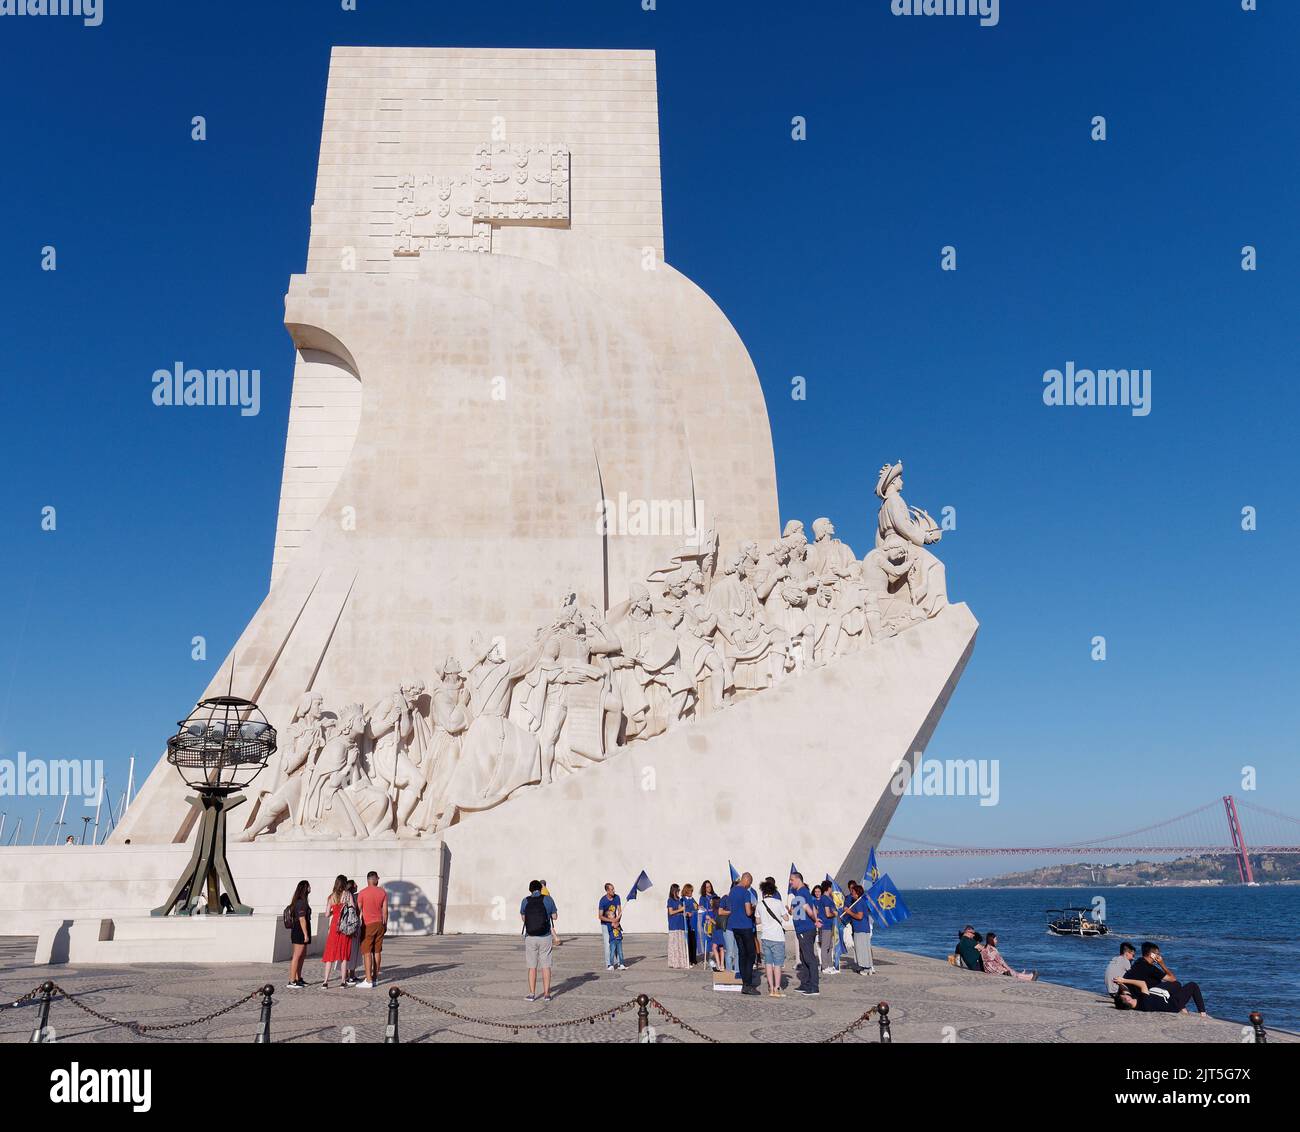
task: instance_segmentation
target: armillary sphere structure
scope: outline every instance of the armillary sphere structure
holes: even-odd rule
[[[276,749],[276,732],[255,703],[229,694],[202,700],[187,718],[179,722],[177,733],[168,740],[166,757],[196,794],[185,799],[199,811],[199,828],[190,862],[165,903],[151,912],[153,916],[192,915],[205,888],[207,913],[249,915],[254,909],[241,903],[226,857],[227,813],[246,800],[240,792],[261,772]],[[222,889],[226,898],[223,910]]]

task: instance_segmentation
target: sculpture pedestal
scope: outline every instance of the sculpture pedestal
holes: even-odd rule
[[[66,958],[57,954],[57,937],[43,933],[38,944],[37,962],[63,962],[88,966],[166,963],[220,964],[225,963],[277,963],[289,960],[291,953],[290,931],[284,927],[280,915],[267,913],[250,915],[165,917],[133,915],[76,919],[67,926]],[[328,915],[319,912],[308,956],[320,956],[328,926]]]

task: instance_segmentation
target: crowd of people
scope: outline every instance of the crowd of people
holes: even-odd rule
[[[1181,983],[1165,964],[1158,944],[1149,941],[1142,943],[1140,959],[1132,942],[1124,940],[1117,955],[1109,962],[1104,975],[1105,990],[1117,1009],[1167,1013],[1187,1013],[1188,1003],[1194,1004],[1201,1019],[1208,1019],[1202,991],[1197,982]]]
[[[809,887],[800,873],[791,873],[786,897],[782,898],[775,878],[768,876],[755,890],[753,876],[746,871],[733,882],[725,895],[718,894],[711,880],[702,881],[697,892],[694,884],[671,884],[665,906],[669,969],[689,970],[699,965],[714,971],[731,971],[741,985],[741,994],[761,994],[757,984],[765,980],[770,997],[784,997],[783,974],[787,950],[787,932],[793,931],[797,953],[798,994],[818,995],[821,975],[839,974],[844,956],[853,954],[852,968],[859,974],[875,974],[871,950],[872,925],[864,888],[853,881],[837,901],[832,883]],[[608,882],[597,904],[597,920],[604,934],[606,971],[626,970],[622,926],[623,900]]]
[[[984,936],[971,925],[967,924],[960,932],[950,962],[970,970],[991,974],[1007,976],[1026,981],[1037,980],[1037,971],[1016,970],[1009,965],[997,948],[997,932],[990,931]]]
[[[740,874],[724,896],[717,893],[711,881],[670,885],[666,905],[668,968],[686,970],[702,965],[715,972],[732,971],[745,995],[760,995],[764,983],[769,997],[784,997],[787,932],[793,932],[798,994],[818,996],[821,977],[850,969],[861,975],[874,974],[871,913],[863,885],[853,880],[838,895],[832,882],[810,887],[800,872],[792,871],[784,898],[773,876],[765,877],[756,890],[751,872]],[[383,941],[389,917],[388,894],[372,870],[363,889],[343,874],[337,875],[325,903],[330,917],[322,957],[322,989],[328,990],[336,973],[341,988],[374,988],[380,980]],[[1203,1021],[1209,1018],[1198,982],[1180,982],[1164,962],[1158,943],[1143,942],[1140,957],[1133,943],[1124,941],[1104,972],[1105,991],[1118,1009],[1185,1014],[1192,1003]],[[552,1000],[551,982],[558,910],[544,880],[532,880],[519,908],[528,980],[527,1001]],[[1038,972],[1014,969],[999,953],[997,932],[980,933],[969,923],[960,931],[950,962],[968,970],[1032,981]],[[292,942],[288,989],[304,988],[303,970],[313,931],[310,882],[301,880],[282,916]],[[626,971],[623,930],[624,902],[612,883],[606,883],[596,908],[607,971]]]

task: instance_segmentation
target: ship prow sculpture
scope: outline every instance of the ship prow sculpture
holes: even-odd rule
[[[286,296],[286,324],[298,348],[271,589],[210,687],[255,701],[281,736],[267,773],[228,829],[241,854],[264,853],[263,879],[304,866],[291,847],[401,850],[411,861],[439,854],[437,892],[422,893],[444,930],[516,932],[515,918],[499,911],[535,875],[580,904],[645,870],[665,881],[722,872],[728,859],[777,870],[793,856],[858,872],[896,807],[895,770],[923,750],[972,650],[977,625],[965,606],[949,604],[937,524],[903,500],[902,463],[886,463],[876,480],[876,544],[860,559],[826,517],[780,524],[771,436],[759,381],[744,346],[713,301],[663,260],[654,61],[652,52],[336,48],[332,59],[308,266]],[[176,844],[190,836],[183,785],[161,762],[117,830],[115,843]],[[777,775],[792,784],[785,800],[767,787]],[[789,800],[817,798],[815,815]]]

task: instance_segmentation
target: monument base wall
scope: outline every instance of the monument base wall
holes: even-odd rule
[[[151,909],[163,903],[191,858],[192,846],[180,843],[169,845],[19,846],[0,848],[0,920],[7,935],[38,935],[43,953],[57,961],[69,954],[74,926],[98,940],[102,921],[113,921],[118,939],[108,944],[94,962],[113,962],[105,957],[110,950],[122,955],[131,950],[112,946],[126,937],[139,938],[143,932],[129,927],[124,938],[115,925],[148,917]],[[241,899],[255,909],[254,917],[211,917],[220,923],[278,918],[302,878],[311,882],[313,910],[322,911],[335,876],[341,873],[364,885],[366,872],[376,870],[389,893],[391,933],[427,934],[440,928],[444,869],[441,845],[436,840],[415,842],[334,840],[229,845],[228,856]],[[221,961],[192,958],[182,950],[166,961],[185,962]],[[273,955],[260,943],[256,945],[262,961],[270,961]],[[185,917],[170,917],[162,923],[184,923]],[[197,925],[210,918],[197,915],[188,919]]]

